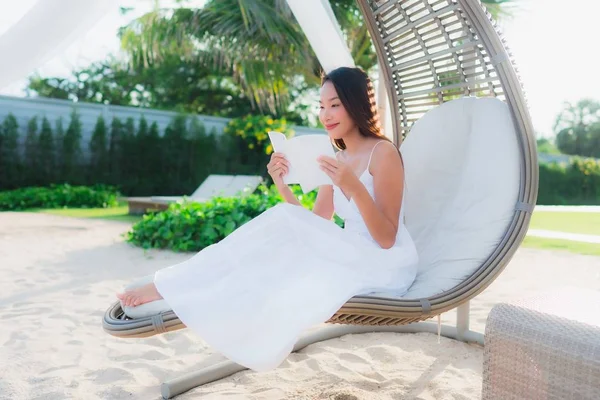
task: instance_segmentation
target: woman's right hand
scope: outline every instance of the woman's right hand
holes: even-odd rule
[[[283,185],[283,179],[285,175],[289,172],[289,163],[283,154],[275,152],[271,154],[271,159],[267,166],[268,173],[272,177],[273,181],[278,187]]]

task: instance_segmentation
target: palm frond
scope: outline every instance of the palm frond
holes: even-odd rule
[[[161,62],[167,57],[178,56],[186,60],[196,60],[204,65],[216,66],[232,74],[246,95],[254,101],[257,107],[272,111],[285,106],[289,98],[286,81],[293,78],[293,74],[307,76],[313,73],[312,68],[314,56],[303,32],[290,14],[287,5],[264,1],[242,0],[212,0],[199,10],[182,8],[171,10],[155,10],[130,24],[121,33],[122,46],[130,55],[132,63],[147,65]]]
[[[520,0],[480,0],[483,4],[490,13],[494,19],[499,20],[506,18],[510,18],[514,16],[517,11],[517,4]]]

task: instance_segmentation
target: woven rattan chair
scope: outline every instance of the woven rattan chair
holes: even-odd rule
[[[461,340],[483,343],[483,334],[469,330],[469,301],[485,289],[504,269],[525,236],[537,196],[538,175],[535,138],[521,86],[509,53],[492,20],[478,0],[358,0],[376,48],[392,111],[394,142],[401,147],[407,166],[407,226],[416,239],[424,270],[420,271],[413,289],[400,298],[387,293],[353,297],[330,319],[328,327],[300,340],[294,350],[315,342],[351,333],[382,331],[397,332],[430,332]],[[440,171],[453,170],[453,165],[431,167],[446,149],[458,141],[457,149],[465,149],[461,160],[452,159],[473,180],[451,188],[467,192],[466,197],[459,193],[455,196],[456,207],[469,203],[459,212],[476,217],[468,225],[456,227],[465,235],[479,235],[479,230],[494,230],[482,250],[472,254],[477,238],[464,236],[449,248],[443,248],[443,236],[451,237],[455,234],[450,230],[440,234],[422,224],[418,209],[432,190],[444,195],[445,186],[422,182]],[[102,327],[111,335],[127,338],[144,337],[177,330],[185,327],[173,312],[161,304],[151,315],[128,318],[117,301],[105,314]],[[245,369],[237,364],[226,362],[163,384],[162,391],[165,398]],[[496,207],[496,203],[508,210],[501,221],[486,222],[485,226],[478,227],[478,218]],[[457,326],[444,326],[424,321],[457,308]],[[460,136],[460,125],[478,132]],[[474,176],[482,165],[484,176]],[[478,201],[470,202],[469,197],[478,196]],[[494,151],[505,152],[494,157]],[[508,190],[512,196],[503,197]]]

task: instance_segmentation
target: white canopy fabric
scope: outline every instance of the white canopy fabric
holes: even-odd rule
[[[325,72],[329,71],[342,66],[354,67],[355,64],[342,32],[328,0],[287,0],[288,4],[310,43]],[[378,108],[385,134],[389,139],[393,137],[390,107],[385,90],[385,83],[380,72],[376,88]]]
[[[17,22],[4,33],[0,37],[0,90],[16,81],[24,78],[64,49],[76,39],[88,31],[109,11],[118,5],[119,0],[37,0],[30,10]]]
[[[28,12],[16,23],[0,36],[0,74],[0,90],[25,77],[54,57],[87,32],[112,9],[118,6],[120,0],[37,0]],[[328,0],[287,0],[296,19],[301,26],[326,73],[340,66],[356,66]],[[378,101],[385,127],[391,126],[388,113],[384,111],[389,105],[384,103],[387,96],[382,92],[384,87],[381,82],[377,85]],[[387,137],[391,137],[390,129],[385,129]]]
[[[340,28],[336,20],[328,0],[287,0],[290,7],[295,17],[308,39],[319,61],[326,72],[342,66],[354,67],[355,65]]]

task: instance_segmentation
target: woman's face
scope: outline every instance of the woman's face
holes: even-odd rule
[[[339,98],[332,82],[327,80],[322,86],[320,92],[320,111],[319,118],[332,139],[343,139],[354,126],[354,124]]]

